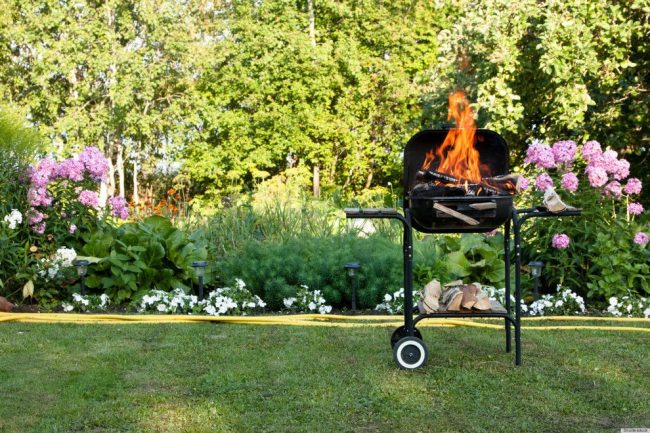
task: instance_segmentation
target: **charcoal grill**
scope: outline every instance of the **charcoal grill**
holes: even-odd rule
[[[521,253],[520,227],[527,219],[539,217],[578,216],[581,211],[573,209],[553,214],[543,207],[520,209],[514,208],[512,195],[503,194],[469,195],[438,195],[417,191],[418,173],[421,169],[427,152],[435,151],[443,142],[449,130],[442,129],[421,131],[410,139],[404,148],[403,203],[403,214],[396,209],[378,208],[345,208],[346,218],[398,219],[403,225],[404,320],[404,325],[397,328],[390,337],[394,360],[400,369],[413,369],[423,367],[428,360],[428,350],[416,325],[422,320],[429,318],[478,317],[503,318],[506,341],[506,352],[511,352],[513,327],[515,346],[515,365],[521,365],[521,289],[520,285]],[[414,315],[412,262],[413,256],[413,229],[426,233],[478,233],[491,231],[504,225],[505,306],[491,300],[491,309],[487,311],[470,311],[452,312],[442,310],[438,312]],[[481,176],[490,177],[508,174],[509,155],[506,141],[496,132],[478,128],[475,135],[474,147],[479,153]],[[514,306],[511,301],[511,266],[510,243],[514,239],[514,263],[515,275]],[[448,191],[444,188],[433,191]]]

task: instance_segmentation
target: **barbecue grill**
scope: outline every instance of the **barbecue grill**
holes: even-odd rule
[[[397,328],[391,337],[394,359],[398,367],[405,369],[419,368],[427,364],[428,350],[416,325],[419,321],[429,318],[460,317],[482,317],[503,318],[506,338],[506,352],[511,352],[511,329],[514,328],[515,351],[515,365],[521,365],[521,290],[520,284],[521,250],[520,226],[527,220],[534,217],[580,216],[580,211],[573,209],[553,214],[543,207],[523,209],[516,209],[513,204],[514,189],[503,189],[493,185],[489,180],[508,173],[508,151],[506,141],[496,132],[483,129],[476,129],[473,146],[478,152],[481,178],[487,181],[478,183],[471,183],[448,174],[438,172],[440,160],[432,160],[427,168],[427,155],[437,154],[450,130],[439,129],[421,131],[411,138],[404,148],[403,213],[399,213],[396,209],[378,208],[345,208],[346,218],[374,218],[399,220],[403,226],[404,318],[404,325]],[[412,262],[413,254],[413,229],[425,233],[444,233],[487,232],[504,225],[505,306],[491,300],[491,310],[453,312],[442,309],[438,312],[414,315]],[[510,302],[511,289],[510,278],[511,274],[510,239],[514,239],[515,276],[514,305]],[[427,178],[436,178],[437,182],[427,182]]]

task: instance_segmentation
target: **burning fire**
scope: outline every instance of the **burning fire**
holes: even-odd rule
[[[442,145],[438,147],[435,153],[431,149],[426,155],[422,170],[427,170],[436,159],[440,162],[435,170],[466,182],[480,183],[482,178],[480,169],[479,152],[474,148],[476,127],[474,119],[474,114],[466,94],[459,90],[449,95],[449,103],[448,120],[454,119],[457,127],[450,129]]]

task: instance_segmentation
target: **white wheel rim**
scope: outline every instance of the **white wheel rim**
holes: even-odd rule
[[[425,357],[426,352],[424,347],[419,341],[410,340],[400,345],[397,349],[396,355],[398,360],[402,366],[406,368],[413,369],[420,367],[424,363]],[[415,363],[410,364],[405,361],[402,357],[402,352],[404,348],[409,345],[413,345],[417,347],[420,351],[421,355]]]

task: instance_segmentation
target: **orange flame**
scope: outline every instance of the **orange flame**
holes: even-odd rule
[[[449,103],[448,120],[454,119],[456,127],[449,130],[444,142],[436,149],[436,156],[440,162],[436,170],[465,181],[480,183],[482,178],[480,167],[479,152],[474,148],[476,127],[474,119],[474,114],[466,94],[462,91],[456,91],[449,96]],[[432,150],[425,157],[423,169],[428,169],[434,159]]]

